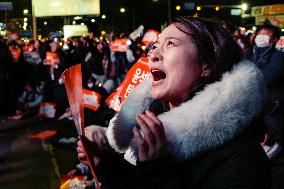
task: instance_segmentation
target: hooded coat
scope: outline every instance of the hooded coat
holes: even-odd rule
[[[259,143],[261,139],[262,127],[258,122],[265,99],[265,91],[262,74],[251,62],[244,61],[233,67],[233,69],[223,74],[221,79],[204,87],[201,91],[197,92],[191,99],[175,108],[158,115],[163,124],[171,154],[151,161],[139,162],[137,145],[132,130],[136,126],[135,115],[149,109],[154,101],[150,96],[151,82],[146,81],[136,88],[129,96],[123,107],[110,123],[107,133],[109,143],[112,148],[105,147],[102,160],[96,170],[102,184],[110,188],[203,188],[269,188],[269,172],[268,159]],[[120,156],[117,152],[125,155],[123,160]]]

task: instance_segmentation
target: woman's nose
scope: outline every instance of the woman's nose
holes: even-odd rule
[[[157,49],[155,49],[151,50],[148,54],[148,58],[154,63],[158,62],[162,60],[162,56]]]

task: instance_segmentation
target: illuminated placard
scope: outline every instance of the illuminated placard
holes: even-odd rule
[[[46,1],[40,0],[32,0],[33,12],[34,16],[37,17],[57,16],[61,16],[82,15],[99,15],[100,13],[100,1],[98,0],[50,0]]]
[[[64,33],[64,39],[67,39],[68,37],[81,36],[88,35],[88,29],[86,25],[64,25],[63,29]]]

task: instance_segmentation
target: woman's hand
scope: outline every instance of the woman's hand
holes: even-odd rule
[[[91,153],[92,157],[94,161],[95,166],[97,166],[101,160],[100,153],[101,155],[101,150],[103,146],[107,141],[106,134],[105,135],[106,130],[105,128],[98,126],[90,126],[86,128],[85,129],[85,137],[82,138],[84,138],[83,141],[86,145],[86,146]],[[87,157],[86,157],[84,148],[81,140],[80,139],[77,143],[77,147],[78,159],[83,163],[87,165],[88,165],[87,161]]]
[[[102,149],[103,146],[107,143],[106,130],[107,129],[106,127],[102,127],[97,125],[93,125],[89,126],[84,129],[85,133],[85,136],[91,141],[96,142],[100,149]]]
[[[144,161],[156,159],[169,153],[167,141],[165,135],[164,128],[162,123],[155,115],[155,114],[147,110],[145,114],[138,114],[136,118],[137,123],[140,127],[140,129],[136,128],[134,128],[134,135],[137,141],[139,150],[139,161]]]

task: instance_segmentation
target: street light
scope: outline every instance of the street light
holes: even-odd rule
[[[241,6],[242,10],[245,11],[247,10],[248,6],[246,3],[243,3]]]
[[[94,23],[95,21],[95,19],[91,19],[91,22]]]
[[[220,9],[219,5],[218,7],[217,5],[215,8],[216,11],[219,11]]]
[[[106,19],[106,15],[102,15],[101,17],[102,19]]]
[[[178,5],[176,7],[177,12],[178,11],[182,8]]]
[[[201,11],[201,6],[197,6],[196,10],[197,8],[197,11]]]
[[[24,9],[23,12],[24,15],[27,15],[29,11],[28,9]]]
[[[120,12],[123,13],[126,11],[125,8],[121,7],[123,8],[120,8]]]

